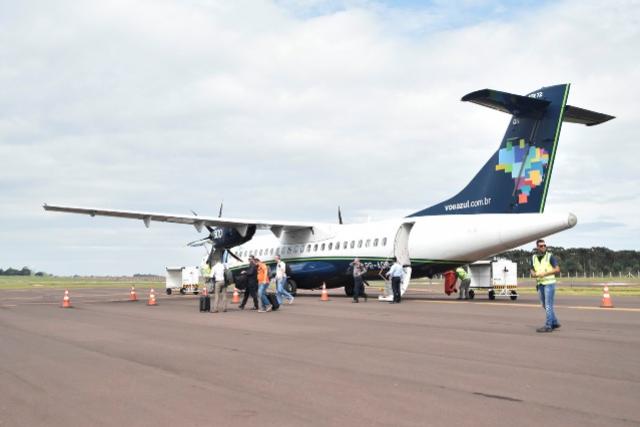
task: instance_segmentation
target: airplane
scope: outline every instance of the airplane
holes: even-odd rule
[[[613,116],[567,105],[570,83],[539,88],[525,96],[489,89],[478,90],[463,96],[462,100],[510,114],[509,124],[498,148],[470,182],[458,193],[446,200],[398,219],[344,225],[339,210],[339,223],[326,223],[243,219],[222,217],[213,217],[104,209],[43,204],[45,210],[89,215],[139,219],[148,227],[154,221],[192,225],[200,233],[204,227],[210,234],[201,241],[212,245],[208,263],[217,258],[227,262],[237,287],[244,288],[246,280],[242,273],[248,264],[248,257],[253,254],[273,268],[275,255],[279,254],[290,267],[291,272],[287,285],[289,291],[295,293],[297,289],[316,289],[325,284],[327,288],[345,287],[346,295],[353,295],[353,281],[348,272],[348,266],[358,256],[368,269],[365,279],[378,278],[394,256],[402,263],[406,272],[401,287],[404,294],[412,278],[430,277],[573,227],[578,223],[575,214],[549,214],[544,211],[562,124],[566,122],[593,126],[612,120]]]

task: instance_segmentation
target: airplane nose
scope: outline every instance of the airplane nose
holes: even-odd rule
[[[569,227],[574,227],[577,223],[578,222],[576,214],[570,213],[568,217],[568,223]]]

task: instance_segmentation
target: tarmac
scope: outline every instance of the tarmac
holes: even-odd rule
[[[0,426],[206,426],[215,425],[254,426],[604,426],[640,426],[640,297],[613,298],[616,309],[599,309],[599,297],[556,297],[556,311],[562,327],[550,334],[535,333],[535,328],[542,325],[545,316],[534,295],[522,295],[517,301],[503,300],[490,301],[479,296],[473,301],[456,301],[452,298],[410,291],[402,304],[393,305],[372,300],[353,305],[340,289],[330,291],[331,301],[320,302],[320,292],[303,292],[292,305],[284,305],[276,312],[239,311],[232,303],[226,313],[198,313],[198,296],[158,294],[158,306],[147,307],[148,292],[139,292],[140,302],[128,302],[129,288],[72,289],[72,309],[61,309],[62,289],[0,290]]]

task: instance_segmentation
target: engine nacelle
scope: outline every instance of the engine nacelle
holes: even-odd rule
[[[240,245],[252,239],[256,231],[256,225],[252,225],[247,228],[247,233],[243,236],[234,228],[230,227],[215,227],[210,233],[210,238],[215,248],[217,249],[221,248],[226,249]]]

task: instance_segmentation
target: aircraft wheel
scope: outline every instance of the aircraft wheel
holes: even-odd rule
[[[172,293],[172,289],[168,288],[166,290],[166,294],[169,295],[173,294]]]
[[[488,296],[489,300],[495,300],[495,292],[494,290],[491,290],[488,292]]]
[[[346,296],[351,297],[353,296],[354,292],[354,285],[352,284],[348,284],[344,286],[344,288]]]
[[[474,290],[469,290],[468,295],[469,293],[469,299],[472,299],[470,300],[474,299],[475,295],[475,294]]]
[[[516,291],[511,290],[513,291],[510,292],[510,299],[512,300],[516,300],[518,296],[516,292]]]
[[[285,285],[285,290],[291,294],[291,295],[296,296],[297,292],[297,285],[295,281],[291,279],[287,279],[287,281]]]
[[[180,288],[180,291],[179,291],[181,295],[185,295],[186,293],[186,292],[185,288]]]

